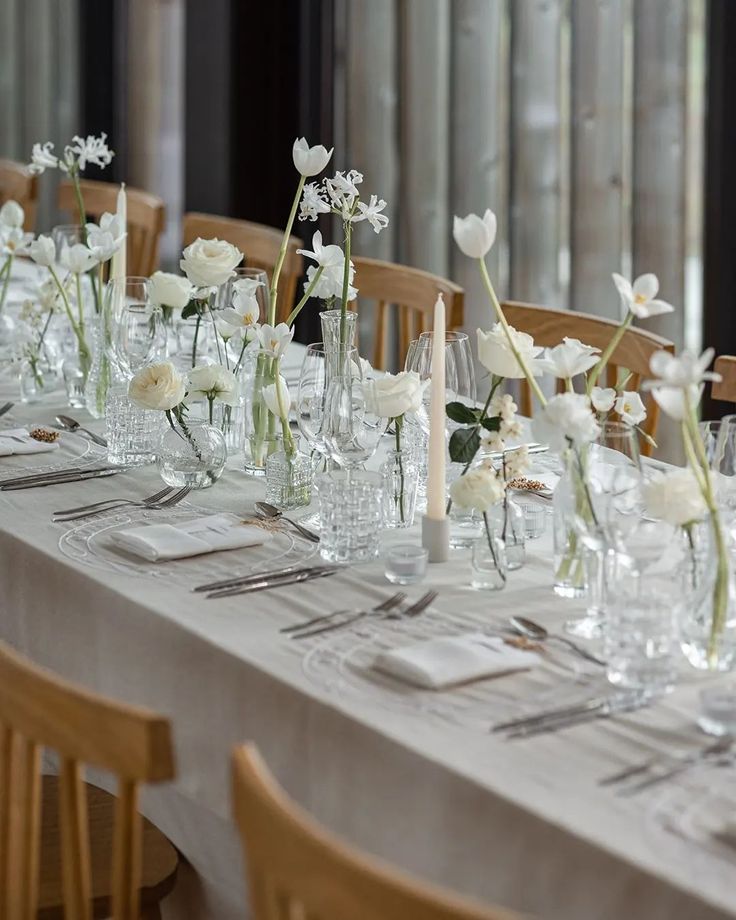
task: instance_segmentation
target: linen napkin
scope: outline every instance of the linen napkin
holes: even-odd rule
[[[202,517],[175,525],[166,523],[146,525],[120,530],[110,534],[113,542],[127,551],[149,561],[165,561],[225,550],[230,550],[267,543],[273,537],[267,530],[256,526],[243,524],[237,516],[229,514],[216,514]]]
[[[427,689],[439,689],[481,678],[500,675],[527,669],[540,663],[540,658],[536,653],[515,648],[505,643],[503,639],[476,632],[454,636],[434,638],[384,652],[377,657],[374,663],[376,669],[411,684]]]
[[[58,450],[59,446],[58,442],[42,442],[31,438],[27,429],[22,428],[14,429],[0,429],[0,457],[24,454],[32,454]]]

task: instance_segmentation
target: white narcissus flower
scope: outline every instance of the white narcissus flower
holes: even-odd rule
[[[34,262],[43,267],[49,267],[53,265],[56,255],[56,248],[53,240],[50,236],[41,234],[30,245],[29,251],[30,255]]]
[[[613,388],[602,388],[597,386],[592,388],[590,396],[593,407],[597,412],[604,413],[610,412],[613,408],[616,401],[616,390]]]
[[[171,362],[164,362],[146,366],[135,375],[130,382],[128,392],[130,399],[141,408],[162,411],[170,411],[180,404],[184,399],[186,391],[184,379],[179,373]]]
[[[684,526],[704,518],[707,511],[707,507],[696,479],[690,468],[679,468],[663,473],[657,473],[643,485],[644,502],[647,515],[653,518],[662,520],[675,526]]]
[[[5,202],[0,209],[0,224],[6,227],[13,228],[22,228],[25,220],[25,214],[24,210],[20,204],[14,200],[10,199]]]
[[[85,273],[91,269],[98,261],[93,253],[83,244],[78,243],[70,247],[67,245],[62,249],[59,260],[60,264],[68,271],[74,274],[80,275]]]
[[[233,406],[237,405],[239,397],[237,379],[231,371],[218,364],[202,364],[191,369],[188,373],[190,387],[186,399],[196,401],[206,399],[218,400],[228,405]]]
[[[467,472],[452,483],[449,490],[452,501],[458,508],[477,511],[481,513],[485,513],[502,499],[504,494],[504,483],[500,480],[492,466],[481,466]]]
[[[309,177],[316,175],[325,169],[333,153],[333,147],[329,151],[322,145],[310,146],[304,137],[295,140],[292,151],[294,166],[302,176]]]
[[[641,388],[646,391],[651,391],[656,402],[667,415],[678,422],[685,418],[688,402],[691,409],[697,405],[703,390],[704,381],[720,381],[720,375],[706,370],[712,361],[715,354],[714,349],[709,348],[699,357],[688,351],[684,351],[677,357],[664,351],[655,352],[650,359],[650,368],[656,379],[645,381]]]
[[[489,333],[478,328],[478,357],[481,364],[494,375],[509,378],[519,379],[525,377],[525,372],[520,366],[509,345],[505,331],[500,323],[496,323]],[[532,336],[509,327],[510,334],[516,348],[532,374],[537,377],[541,372],[537,366],[536,358],[544,349],[535,346]]]
[[[363,180],[363,175],[356,170],[350,170],[346,173],[338,171],[333,178],[324,180],[324,186],[333,208],[342,216],[343,220],[352,220],[355,202],[360,193],[357,187]]]
[[[592,411],[588,397],[582,394],[564,393],[552,397],[533,419],[532,426],[536,439],[542,443],[548,444],[552,450],[562,452],[571,444],[580,446],[594,441],[600,435],[600,428]]]
[[[300,205],[299,220],[307,220],[316,221],[319,214],[325,213],[329,213],[331,209],[329,204],[326,199],[324,190],[316,183],[309,183],[304,186],[302,198]]]
[[[29,253],[34,236],[31,232],[26,233],[20,228],[8,228],[4,233],[0,232],[0,242],[3,255],[10,256],[25,255]]]
[[[282,322],[274,327],[268,324],[263,324],[258,331],[259,340],[263,351],[276,358],[282,357],[293,337],[294,333],[293,327],[289,328],[287,324]]]
[[[194,292],[192,284],[186,277],[163,271],[156,271],[150,278],[149,290],[152,303],[157,306],[181,310],[186,306],[192,298]]]
[[[257,299],[254,295],[247,295],[237,291],[233,301],[233,307],[221,309],[219,317],[223,322],[231,327],[230,332],[231,336],[235,329],[256,327],[260,318],[260,306]]]
[[[381,198],[379,201],[376,195],[371,195],[368,206],[360,200],[357,205],[359,213],[352,218],[353,222],[358,222],[365,219],[369,222],[376,233],[380,233],[389,224],[389,217],[381,213],[385,209],[387,202]]]
[[[655,274],[647,273],[637,277],[633,283],[618,273],[613,273],[613,281],[622,298],[622,302],[626,310],[638,318],[646,318],[674,311],[674,307],[669,303],[655,299],[659,289],[659,281]]]
[[[465,255],[472,258],[483,259],[493,245],[497,231],[497,224],[496,215],[488,208],[482,218],[473,212],[464,218],[454,216],[453,227],[453,236],[458,246]]]
[[[562,343],[552,348],[547,348],[543,356],[537,360],[537,366],[558,378],[567,379],[584,373],[598,363],[598,357],[600,349],[586,345],[577,339],[564,337]]]
[[[239,249],[225,240],[197,238],[194,242],[184,249],[180,266],[193,285],[202,288],[218,287],[232,277],[236,266],[241,262],[243,255]]]
[[[639,393],[632,391],[624,391],[617,399],[615,405],[615,410],[619,415],[624,423],[633,426],[640,425],[646,418],[647,412]]]
[[[394,375],[387,373],[379,378],[369,380],[364,383],[363,389],[365,410],[370,414],[383,418],[390,419],[398,418],[407,413],[419,411],[423,405],[423,393],[429,383],[429,379],[422,381],[416,371],[404,371]]]
[[[35,143],[32,148],[31,162],[28,167],[29,171],[34,174],[40,175],[48,168],[56,168],[59,164],[59,159],[51,152],[55,145],[51,142],[42,143]]]
[[[114,153],[106,144],[107,135],[103,132],[99,136],[89,135],[85,138],[75,135],[72,139],[72,143],[65,148],[65,159],[68,165],[72,159],[76,159],[79,169],[83,171],[89,162],[103,169],[111,163]]]
[[[269,411],[278,418],[284,419],[288,417],[291,405],[291,397],[286,379],[282,375],[278,375],[278,384],[274,383],[264,387],[262,392],[264,401]],[[277,384],[279,389],[277,394]]]

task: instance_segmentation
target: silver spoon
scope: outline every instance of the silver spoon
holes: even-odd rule
[[[319,535],[309,530],[291,518],[285,517],[281,511],[270,503],[258,500],[255,504],[256,511],[264,517],[276,519],[281,518],[292,526],[303,536],[311,542],[319,542],[320,538]]]
[[[510,626],[518,633],[534,640],[541,641],[548,639],[553,639],[565,644],[583,658],[601,666],[607,666],[605,662],[564,636],[551,633],[543,626],[525,617],[513,616],[509,618]]]
[[[73,433],[82,433],[89,437],[94,443],[106,448],[108,445],[105,439],[86,428],[81,426],[77,421],[68,416],[60,414],[56,416],[56,421],[63,429]]]

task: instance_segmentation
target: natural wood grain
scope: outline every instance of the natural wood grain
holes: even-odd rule
[[[33,230],[35,226],[38,198],[38,177],[29,172],[26,165],[12,160],[0,159],[0,206],[10,199],[14,200],[25,209],[25,218],[24,229]]]
[[[127,275],[132,276],[149,276],[158,268],[160,239],[165,223],[165,205],[161,199],[145,191],[131,187],[126,187],[127,203]],[[80,186],[88,220],[97,220],[103,212],[116,213],[119,184],[89,180],[80,180]],[[59,185],[58,198],[59,208],[69,213],[76,222],[79,218],[76,200],[71,182],[66,180]]]
[[[561,342],[564,337],[576,338],[588,345],[604,350],[619,324],[615,321],[589,314],[553,309],[547,307],[516,302],[507,302],[502,305],[509,324],[518,330],[532,335],[537,346],[553,347]],[[653,333],[637,328],[630,328],[624,335],[620,343],[612,355],[605,384],[614,387],[620,372],[623,378],[624,370],[645,377],[650,376],[649,363],[652,354],[660,349],[674,353],[673,343]],[[647,417],[641,428],[655,439],[659,415],[659,407],[650,395],[646,399]],[[531,416],[533,408],[528,385],[522,381],[522,393],[521,412]],[[644,440],[640,448],[646,456],[651,454],[652,446]],[[630,381],[626,389],[634,389]]]
[[[714,365],[714,371],[722,376],[722,380],[713,382],[711,395],[713,399],[721,400],[731,402],[736,402],[736,356],[724,355],[717,358]]]
[[[225,240],[238,247],[244,255],[244,265],[266,271],[270,281],[278,257],[284,233],[275,228],[243,220],[195,212],[190,212],[183,216],[183,246],[185,247],[198,238],[216,238]],[[296,252],[305,246],[301,239],[291,235],[280,277],[280,286],[277,307],[277,321],[284,321],[294,307],[297,284],[304,271],[302,256]]]
[[[512,920],[515,915],[499,908],[485,907],[410,878],[347,845],[325,830],[291,801],[275,783],[253,745],[237,747],[233,756],[233,792],[234,816],[243,841],[253,920]]]
[[[355,283],[359,290],[361,315],[364,301],[375,301],[377,305],[374,340],[372,344],[372,365],[381,370],[396,369],[388,358],[388,336],[390,332],[386,318],[386,311],[393,308],[397,311],[398,329],[398,358],[402,365],[410,343],[420,332],[431,330],[433,322],[433,312],[438,293],[443,293],[445,302],[448,329],[456,329],[462,326],[464,317],[464,290],[452,281],[412,267],[367,258],[355,257]]]
[[[41,920],[86,920],[109,915],[115,920],[138,920],[141,903],[154,905],[172,889],[178,861],[176,851],[161,833],[146,822],[143,837],[156,862],[141,867],[141,834],[137,803],[138,784],[143,781],[163,781],[173,778],[173,755],[168,722],[150,712],[103,699],[74,686],[32,664],[0,642],[0,896],[0,920],[32,920],[37,914]],[[119,777],[120,795],[118,799],[83,783],[83,762],[109,771]],[[41,794],[40,747],[52,747],[60,756],[60,776],[44,778]],[[39,809],[42,828],[39,834]]]

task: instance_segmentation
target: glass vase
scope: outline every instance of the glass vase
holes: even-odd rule
[[[341,341],[341,327],[342,317],[340,308],[320,312],[320,319],[322,330],[322,338],[327,364],[327,374],[342,373],[336,362],[339,358],[343,349],[355,347],[357,313],[348,309],[345,319],[345,330],[344,341]]]
[[[263,393],[266,387],[273,383],[273,358],[259,351],[247,352],[244,358],[242,375],[243,409],[243,434],[244,470],[252,476],[265,476],[267,459],[271,454],[281,450],[281,422],[267,407]]]
[[[44,370],[38,357],[27,357],[20,361],[18,374],[20,393],[20,398],[23,403],[30,404],[40,401],[47,392],[53,388],[55,380],[50,370]]]
[[[508,567],[505,548],[503,541],[489,525],[485,533],[473,543],[471,561],[471,585],[475,590],[494,591],[502,590],[506,586]]]
[[[383,485],[384,521],[383,526],[387,528],[406,528],[413,526],[418,482],[418,470],[413,454],[407,447],[399,450],[393,449],[388,452],[387,458],[380,468]]]
[[[558,483],[553,496],[553,521],[554,591],[557,595],[570,598],[578,598],[583,596],[585,592],[584,548],[576,524],[576,514],[585,513],[584,483],[582,480],[577,455],[571,449],[564,457],[564,471]]]
[[[183,319],[180,315],[175,322],[175,334],[173,342],[170,338],[168,344],[169,348],[174,347],[174,352],[170,356],[178,370],[185,372],[198,365],[210,362],[220,363],[218,346],[223,349],[225,344],[218,341],[218,334],[212,314],[208,309],[204,309],[202,313]]]
[[[287,510],[309,505],[312,497],[313,463],[310,456],[300,451],[298,439],[295,439],[294,448],[289,450],[284,449],[281,441],[281,449],[269,455],[266,461],[266,500],[277,507]]]
[[[224,469],[227,457],[227,449],[224,436],[221,430],[215,426],[205,422],[187,420],[182,422],[177,422],[174,428],[168,427],[161,436],[158,446],[156,460],[161,477],[166,484],[175,487],[187,486],[194,489],[210,488],[220,477]]]
[[[509,571],[521,568],[525,561],[526,524],[523,510],[511,497],[506,496],[500,503],[492,507],[487,515],[491,528],[504,543],[507,567]]]
[[[85,405],[89,413],[95,418],[102,418],[105,413],[105,409],[108,392],[113,382],[120,382],[121,378],[119,373],[114,373],[114,360],[111,353],[111,333],[108,306],[105,302],[102,307],[95,326],[92,342],[92,362],[86,380],[84,390]]]

